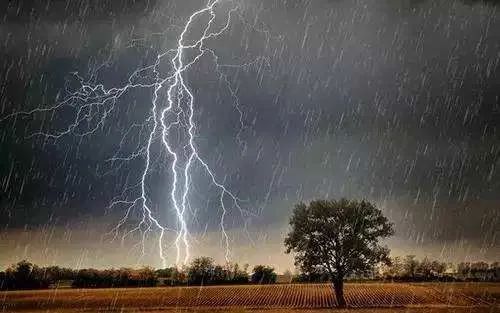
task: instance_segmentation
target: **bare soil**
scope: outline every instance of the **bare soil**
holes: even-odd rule
[[[306,312],[318,312],[336,307],[337,302],[330,284],[279,284],[275,285],[253,285],[231,286],[135,288],[97,289],[62,289],[31,291],[16,291],[0,292],[0,312],[56,312],[63,313],[80,311],[81,312],[198,312],[202,313],[213,312],[271,312],[275,313]],[[345,294],[349,311],[377,312],[442,313],[500,312],[500,284],[472,283],[434,283],[414,284],[392,283],[356,283],[345,285]]]

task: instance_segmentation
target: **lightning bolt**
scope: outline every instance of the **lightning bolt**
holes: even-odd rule
[[[245,127],[244,114],[237,95],[223,69],[228,68],[247,68],[255,65],[260,68],[269,64],[266,58],[260,57],[246,64],[221,64],[215,51],[205,45],[206,41],[220,36],[228,30],[235,15],[244,21],[236,5],[227,11],[225,23],[217,27],[215,21],[217,16],[216,9],[222,0],[209,0],[202,8],[192,13],[181,29],[176,42],[176,47],[158,54],[154,63],[137,69],[130,75],[126,84],[121,87],[105,88],[103,84],[95,84],[96,74],[105,64],[96,68],[87,82],[77,73],[72,73],[81,86],[75,91],[66,90],[69,96],[50,107],[39,107],[29,111],[19,111],[1,118],[0,122],[7,119],[46,113],[53,113],[66,108],[73,109],[75,113],[71,122],[66,128],[53,132],[45,132],[42,127],[27,137],[41,136],[54,142],[67,135],[71,134],[83,138],[91,135],[103,128],[108,118],[115,110],[120,98],[133,89],[152,89],[151,111],[144,122],[131,125],[125,133],[114,156],[105,161],[113,165],[119,164],[114,170],[120,169],[122,164],[142,157],[145,161],[139,181],[127,186],[108,206],[108,210],[118,206],[125,208],[125,213],[112,230],[106,235],[112,235],[112,240],[116,240],[133,212],[138,209],[142,217],[136,226],[124,232],[121,237],[123,243],[128,236],[140,232],[141,240],[137,247],[145,254],[145,243],[149,233],[155,229],[159,232],[157,246],[164,267],[168,262],[164,240],[167,232],[175,232],[175,264],[179,265],[188,262],[191,256],[190,235],[187,218],[187,211],[190,206],[190,196],[193,165],[198,164],[207,173],[212,183],[219,191],[219,203],[222,212],[219,225],[224,246],[226,260],[230,259],[230,239],[225,226],[229,201],[232,207],[238,209],[242,218],[254,215],[251,211],[245,209],[239,204],[243,201],[225,185],[226,178],[220,179],[199,152],[195,139],[197,130],[195,118],[195,97],[185,76],[187,70],[194,66],[203,57],[210,57],[214,61],[219,79],[225,84],[234,100],[234,109],[238,112],[240,128],[236,138],[244,152],[246,145],[240,136]],[[169,192],[170,198],[177,221],[177,229],[171,229],[161,224],[151,207],[151,201],[148,195],[148,181],[154,162],[152,150],[158,142],[170,158],[169,175],[172,180]],[[122,153],[122,147],[129,136],[134,132],[138,132],[138,142],[134,152],[126,154]],[[209,18],[202,26],[201,36],[190,43],[187,38],[188,34],[204,15]],[[181,129],[185,134],[185,142],[177,145],[171,139],[173,129]],[[166,61],[170,64],[171,70],[166,76],[162,77],[161,65]],[[137,196],[129,197],[136,190]]]

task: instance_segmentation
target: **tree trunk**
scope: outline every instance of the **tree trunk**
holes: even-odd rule
[[[346,302],[344,297],[343,286],[343,279],[341,278],[342,279],[337,279],[333,281],[333,283],[336,299],[337,299],[338,307],[343,308],[347,307],[346,306]]]

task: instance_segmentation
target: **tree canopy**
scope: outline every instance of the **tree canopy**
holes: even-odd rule
[[[290,220],[291,230],[285,239],[286,252],[295,254],[296,265],[300,266],[303,272],[326,272],[334,285],[337,299],[340,306],[345,306],[345,301],[343,295],[343,281],[345,277],[354,274],[363,274],[372,271],[374,266],[382,262],[389,262],[389,249],[379,244],[379,240],[390,236],[394,233],[393,226],[377,207],[370,202],[342,199],[338,200],[318,200],[310,202],[308,206],[302,202],[296,205]]]
[[[275,272],[273,267],[262,265],[256,265],[253,269],[253,273],[251,277],[251,281],[254,283],[265,284],[275,283],[277,279],[277,275]]]

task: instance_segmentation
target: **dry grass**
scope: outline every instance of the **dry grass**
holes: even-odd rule
[[[209,312],[223,308],[225,313],[229,310],[236,313],[251,309],[257,310],[270,309],[274,312],[291,312],[295,309],[321,309],[334,307],[336,303],[330,284],[293,284],[291,285],[269,285],[190,287],[179,287],[123,289],[70,289],[31,291],[16,291],[0,293],[1,312],[31,311],[60,312],[88,311],[93,312],[119,311],[136,312],[158,312],[159,309],[180,312]],[[450,312],[470,312],[480,310],[486,312],[497,311],[500,291],[500,284],[465,283],[435,284],[382,284],[376,283],[360,284],[346,284],[345,291],[348,307],[363,309],[363,312],[384,312],[377,308],[410,308],[414,310],[426,308],[425,313],[435,310]],[[446,311],[452,307],[452,311]]]

